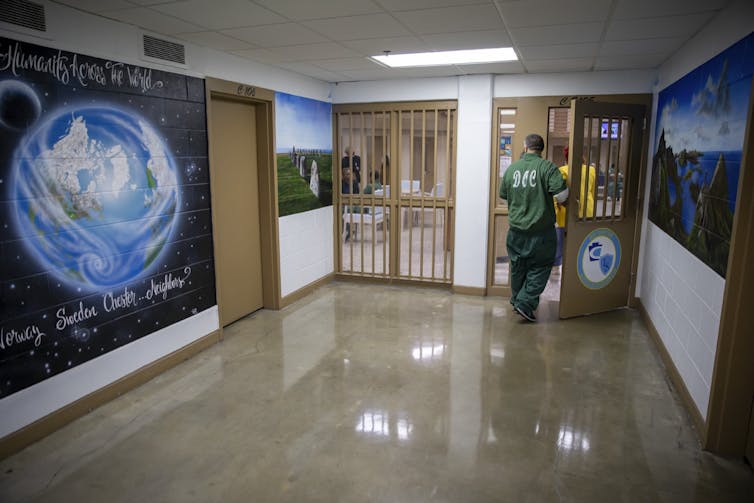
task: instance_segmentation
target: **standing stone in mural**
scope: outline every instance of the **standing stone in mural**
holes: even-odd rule
[[[299,174],[301,177],[305,177],[306,175],[305,163],[306,157],[302,155],[302,156],[299,157]]]
[[[311,174],[309,187],[315,196],[319,197],[319,176],[318,171],[317,164],[315,160],[313,160],[311,166]]]

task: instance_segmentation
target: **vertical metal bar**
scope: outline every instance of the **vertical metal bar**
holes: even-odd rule
[[[446,114],[447,118],[446,125],[446,161],[444,169],[445,171],[445,182],[447,185],[445,192],[445,198],[446,206],[444,210],[442,247],[443,267],[443,279],[448,279],[448,265],[447,254],[449,233],[450,211],[447,205],[451,191],[451,184],[450,171],[452,161],[450,157],[451,131],[451,113],[450,109],[446,109]]]
[[[438,109],[435,107],[434,114],[434,131],[433,156],[433,188],[431,192],[433,196],[432,206],[433,212],[432,223],[433,227],[432,232],[432,267],[431,276],[432,280],[436,279],[435,269],[436,265],[436,257],[437,249],[436,242],[437,220],[437,198],[438,196],[436,188],[438,183],[437,180],[437,166],[438,162],[437,157],[437,145],[439,138],[439,126]],[[423,213],[421,217],[425,217]]]
[[[618,172],[621,170],[619,160],[620,162],[620,152],[622,145],[621,136],[622,138],[622,124],[623,120],[619,119],[618,124],[618,143],[616,159],[616,167],[614,175],[613,186],[615,193],[617,194],[618,187],[617,183],[618,177]],[[612,216],[614,220],[616,219],[615,212],[615,207],[616,199],[614,195],[611,202],[612,204]],[[624,212],[621,212],[620,218],[621,220]],[[630,125],[628,130],[630,135]],[[631,140],[629,137],[629,143]],[[624,175],[624,180],[626,179]]]
[[[577,155],[581,154],[581,158],[574,159],[576,169],[578,169],[580,178],[578,199],[579,203],[577,207],[577,221],[583,221],[586,214],[586,193],[584,189],[585,185],[586,172],[591,164],[592,159],[591,150],[591,142],[593,126],[593,117],[585,116],[584,118],[587,125],[587,139],[581,153],[577,152],[573,153]],[[584,149],[588,150],[587,151],[585,156]],[[585,164],[587,169],[584,168]]]
[[[375,220],[376,214],[376,202],[375,198],[376,186],[376,178],[374,172],[374,161],[376,160],[375,151],[376,118],[374,112],[370,112],[371,121],[371,155],[369,159],[369,164],[372,168],[367,171],[372,188],[371,192],[370,213],[372,216],[372,249],[371,253],[372,263],[371,271],[373,275],[376,274],[375,265],[376,228]]]
[[[402,229],[401,214],[400,181],[402,166],[402,150],[403,140],[402,130],[403,110],[398,110],[396,115],[395,120],[391,120],[393,131],[391,131],[393,137],[397,139],[397,143],[394,153],[391,169],[391,203],[392,213],[391,217],[395,223],[391,227],[393,232],[392,235],[394,243],[391,247],[391,277],[396,277],[400,276],[400,258],[403,244],[401,238]]]
[[[349,152],[347,162],[349,177],[349,195],[347,196],[349,212],[349,219],[350,221],[348,234],[350,241],[349,249],[351,262],[351,272],[354,272],[353,247],[354,232],[352,208],[353,186],[352,157],[352,136],[353,114],[349,112],[348,144]]]
[[[612,129],[613,119],[611,116],[608,121],[607,130],[607,153],[608,151],[606,164],[607,168],[607,175],[605,178],[606,184],[605,188],[604,195],[606,201],[609,185],[608,181],[610,165],[612,153]],[[603,217],[604,219],[604,212]]]
[[[359,239],[360,255],[360,260],[361,274],[364,275],[364,236],[365,232],[364,225],[364,187],[363,182],[361,179],[361,170],[364,157],[363,145],[364,129],[364,116],[363,111],[359,113],[360,119],[359,142],[359,146],[358,150],[361,154],[361,160],[359,168],[359,174],[357,178],[357,182],[359,185],[359,196],[358,201],[360,229],[359,230],[360,235]],[[352,159],[355,154],[351,151]]]
[[[406,214],[406,223],[408,227],[408,277],[412,276],[413,239],[411,222],[409,222],[410,215],[413,210],[413,197],[412,193],[413,177],[414,141],[414,117],[415,113],[412,108],[410,119],[409,144],[409,149],[410,153],[409,158],[409,164],[410,168],[409,172],[408,189],[408,208]],[[403,197],[402,188],[401,189],[401,197]]]
[[[597,175],[600,171],[602,139],[601,138],[601,126],[603,118],[599,117],[598,119],[597,144],[597,161],[595,167],[595,185],[597,182]],[[585,191],[584,194],[583,208],[585,220],[594,221],[596,220],[596,207],[591,215],[588,214],[588,208],[589,192]],[[582,177],[585,182],[584,186],[591,190],[589,182],[590,165],[588,164],[584,170],[582,167]],[[594,187],[595,191],[595,197],[596,195],[596,187]],[[596,206],[597,202],[595,200],[594,205]],[[591,151],[591,141],[590,143],[590,153]]]
[[[381,176],[381,183],[383,187],[382,205],[383,209],[384,221],[382,229],[383,235],[383,259],[382,270],[383,274],[387,275],[387,267],[388,263],[387,258],[388,238],[389,234],[387,228],[388,222],[392,219],[386,208],[386,203],[387,191],[385,188],[387,179],[387,184],[389,187],[390,183],[389,177],[386,179],[388,167],[388,162],[389,156],[386,143],[386,136],[388,129],[387,124],[389,124],[390,117],[383,110],[382,117],[382,136],[383,148],[382,150],[384,158]]]
[[[424,277],[424,255],[425,251],[424,240],[424,227],[423,222],[425,203],[424,191],[426,156],[426,143],[427,139],[426,134],[426,110],[422,110],[422,141],[421,158],[420,193],[420,205],[419,214],[421,215],[420,240],[420,246],[419,265],[420,269],[419,276]],[[412,213],[412,224],[413,222],[413,211]]]

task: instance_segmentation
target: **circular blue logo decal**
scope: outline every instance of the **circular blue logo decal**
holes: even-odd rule
[[[581,246],[578,255],[578,276],[583,285],[590,290],[602,289],[610,283],[616,274],[620,265],[621,253],[621,246],[617,235],[611,230],[607,228],[600,228],[593,231],[586,237]]]

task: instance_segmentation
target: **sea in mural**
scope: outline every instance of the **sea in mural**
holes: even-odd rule
[[[724,278],[726,274],[746,126],[754,67],[754,32],[660,92],[658,100],[655,151],[653,158],[649,212],[649,219]]]
[[[0,398],[85,362],[215,305],[204,88],[204,80],[0,38],[0,261]]]
[[[284,93],[275,93],[276,149],[278,184],[278,198],[279,216],[289,215],[332,205],[332,133],[331,104],[320,101]]]

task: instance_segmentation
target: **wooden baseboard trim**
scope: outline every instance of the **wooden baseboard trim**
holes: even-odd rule
[[[75,401],[0,439],[0,461],[20,451],[26,447],[54,432],[76,419],[85,415],[98,407],[139,386],[215,344],[220,340],[221,329],[219,329],[111,383]]]
[[[647,311],[640,299],[638,299],[638,309],[652,339],[659,352],[670,379],[678,393],[695,426],[699,441],[702,443],[706,435],[706,422],[696,405],[678,370],[662,340]]]
[[[486,293],[486,288],[482,287],[475,287],[454,285],[452,288],[453,293],[456,294],[468,295],[477,296],[486,296],[487,292]]]
[[[280,299],[279,310],[303,298],[310,294],[319,288],[333,281],[335,277],[335,273],[331,273],[285,296]]]

